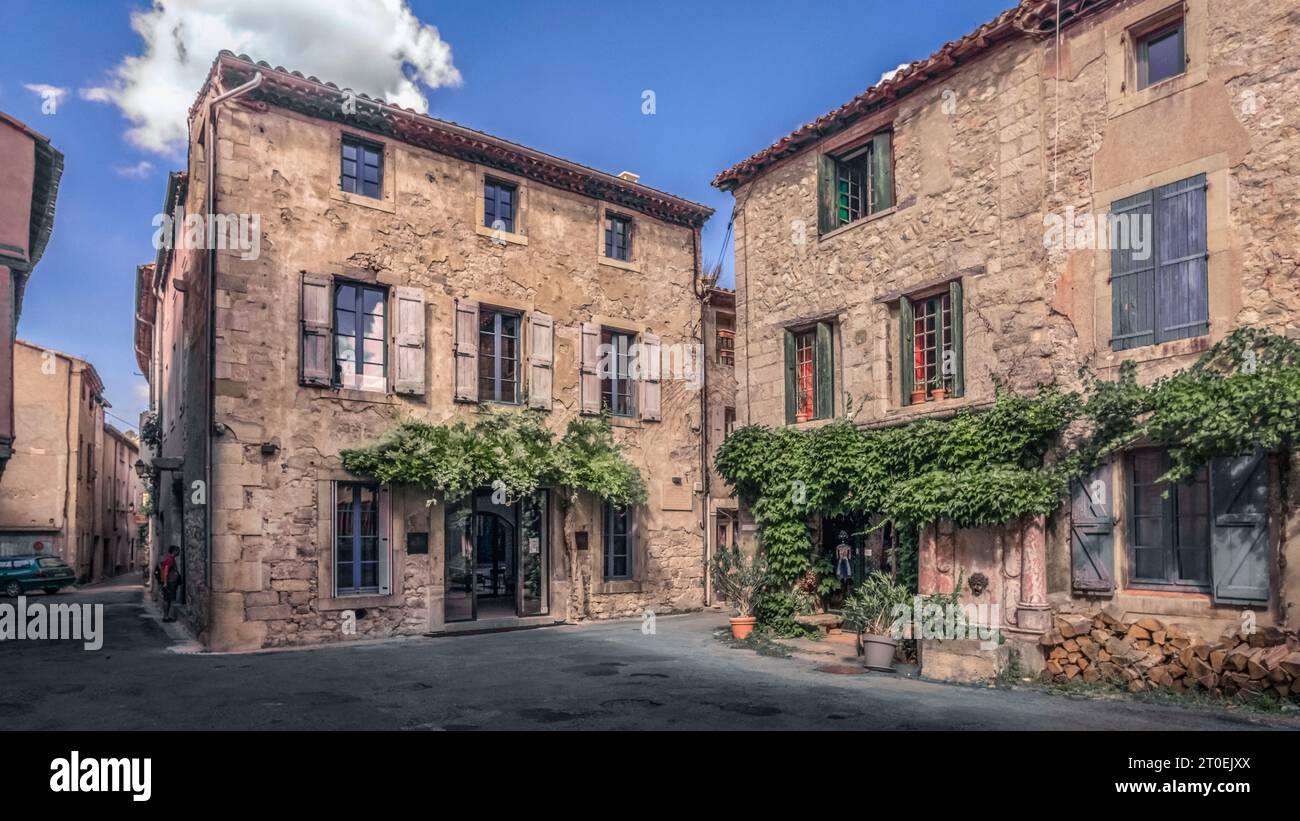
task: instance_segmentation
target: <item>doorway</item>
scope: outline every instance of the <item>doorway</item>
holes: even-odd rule
[[[468,621],[542,615],[547,612],[548,581],[547,566],[549,493],[545,489],[516,501],[504,500],[490,488],[480,488],[465,498],[448,506],[445,517],[444,617],[447,622]]]

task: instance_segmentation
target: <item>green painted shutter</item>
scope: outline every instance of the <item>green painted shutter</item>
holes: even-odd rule
[[[960,280],[956,280],[950,283],[951,337],[951,373],[946,375],[951,377],[952,383],[952,396],[964,396],[964,347],[963,288]]]
[[[1217,458],[1211,462],[1211,486],[1213,527],[1211,539],[1211,561],[1214,600],[1218,603],[1243,604],[1265,604],[1269,601],[1270,572],[1268,461],[1264,453],[1249,456]]]
[[[818,156],[818,223],[819,233],[825,233],[834,229],[839,224],[836,215],[836,162],[832,156],[823,154]]]
[[[814,417],[818,419],[831,418],[834,414],[834,370],[832,332],[830,323],[823,322],[817,324],[814,357],[815,390],[814,399]]]
[[[875,135],[872,139],[871,161],[872,213],[891,208],[894,203],[894,192],[892,142],[892,132],[886,131]]]
[[[796,423],[797,394],[795,337],[790,331],[786,329],[784,336],[785,384],[785,419],[787,425]]]
[[[915,369],[913,348],[914,320],[911,302],[908,298],[902,297],[899,301],[900,331],[900,347],[899,368],[901,399],[901,404],[905,406],[910,404],[910,396],[913,388]]]

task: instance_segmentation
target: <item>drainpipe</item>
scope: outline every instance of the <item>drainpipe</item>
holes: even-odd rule
[[[215,298],[215,282],[216,248],[209,247],[207,253],[208,258],[207,273],[208,322],[207,337],[207,399],[205,436],[204,485],[205,585],[210,585],[213,550],[211,507],[213,502],[212,467],[213,462],[212,439],[215,429],[215,321],[216,317]],[[263,75],[259,70],[251,80],[210,100],[206,107],[206,210],[205,219],[210,223],[216,207],[215,166],[217,156],[216,133],[216,107],[224,101],[238,97],[258,87],[263,82]],[[209,240],[208,246],[216,245]],[[184,509],[183,498],[180,509]]]
[[[693,262],[693,290],[700,303],[700,330],[702,355],[700,400],[702,517],[704,576],[704,606],[712,606],[712,590],[709,558],[710,554],[709,546],[711,537],[709,523],[710,501],[710,479],[708,459],[709,439],[708,393],[707,316],[709,292],[700,288],[700,228],[696,225],[692,230]]]

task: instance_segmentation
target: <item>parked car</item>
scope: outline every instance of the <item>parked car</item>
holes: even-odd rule
[[[34,589],[40,589],[49,594],[58,593],[62,588],[75,583],[75,573],[60,557],[28,555],[0,557],[0,589],[6,596],[15,597]]]

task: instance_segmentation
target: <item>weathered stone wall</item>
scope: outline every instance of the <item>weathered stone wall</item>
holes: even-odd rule
[[[1300,282],[1294,277],[1300,225],[1293,206],[1300,130],[1297,9],[1291,4],[1262,1],[1192,0],[1186,4],[1187,74],[1148,89],[1133,91],[1130,28],[1174,5],[1164,0],[1129,0],[1065,29],[1058,54],[1052,38],[1024,38],[1005,44],[804,152],[785,159],[736,191],[739,214],[736,224],[738,411],[742,423],[784,424],[782,329],[805,318],[837,319],[837,413],[847,392],[860,424],[889,424],[991,402],[995,375],[1013,389],[1026,390],[1052,380],[1076,388],[1081,365],[1110,377],[1124,358],[1136,360],[1144,384],[1183,366],[1239,324],[1262,324],[1293,336],[1300,334]],[[1210,335],[1112,354],[1108,250],[1048,248],[1044,215],[1106,214],[1114,199],[1206,172],[1210,299]],[[896,296],[957,275],[964,285],[966,397],[913,407],[900,406]],[[816,156],[893,123],[896,208],[818,238]],[[1259,620],[1295,623],[1299,559],[1295,489],[1275,490],[1276,598]],[[1208,630],[1237,611],[1213,606],[1206,594],[1147,594],[1122,590],[1115,597],[1129,613],[1202,619]],[[1048,521],[1049,588],[1057,608],[1072,607],[1068,514]],[[999,556],[975,540],[965,540],[957,562],[994,566]],[[1121,588],[1125,572],[1122,526],[1115,549]],[[1124,488],[1122,468],[1113,474],[1113,490]]]
[[[212,642],[215,647],[252,647],[340,640],[339,610],[365,608],[356,630],[361,638],[421,632],[442,627],[442,499],[431,506],[411,490],[393,492],[394,594],[374,603],[331,600],[322,590],[329,554],[330,481],[342,478],[339,450],[372,442],[405,416],[439,422],[476,413],[473,407],[453,402],[453,315],[455,298],[471,298],[524,311],[543,310],[555,320],[554,407],[548,418],[557,432],[578,412],[578,344],[581,323],[601,316],[660,336],[664,347],[698,343],[699,306],[692,291],[693,231],[636,214],[637,272],[599,262],[600,202],[527,181],[522,217],[528,243],[498,243],[476,231],[481,215],[477,166],[395,141],[385,141],[385,198],[373,202],[338,195],[338,125],[258,104],[226,103],[218,125],[218,212],[261,214],[261,257],[244,261],[237,252],[220,252],[217,278],[216,415],[222,434],[214,440]],[[586,527],[591,548],[581,555],[551,530],[551,615],[559,619],[599,618],[698,608],[703,600],[702,500],[690,490],[700,481],[700,394],[681,381],[664,381],[662,422],[617,421],[617,433],[649,484],[650,503],[636,512],[638,572],[634,583],[602,583],[599,511],[585,495],[573,506],[569,528]],[[389,286],[419,286],[426,300],[426,396],[414,397],[299,386],[299,276],[302,271],[339,275]],[[430,532],[429,556],[405,554],[403,537],[407,527]],[[687,509],[664,509],[675,476],[688,493]],[[279,444],[274,456],[260,452],[266,442]]]

